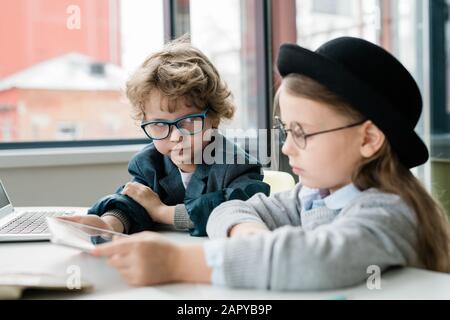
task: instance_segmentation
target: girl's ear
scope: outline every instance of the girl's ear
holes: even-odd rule
[[[385,140],[385,135],[372,121],[368,120],[361,126],[362,142],[360,148],[360,152],[361,156],[365,158],[369,158],[373,156],[382,146]]]

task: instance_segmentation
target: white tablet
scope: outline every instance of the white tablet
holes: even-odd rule
[[[57,244],[79,249],[86,252],[90,252],[96,245],[112,241],[114,236],[129,237],[128,235],[104,229],[102,229],[74,222],[51,217],[47,217],[47,223],[51,236],[51,242]]]

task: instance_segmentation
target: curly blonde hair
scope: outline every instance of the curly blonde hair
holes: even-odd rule
[[[162,50],[149,56],[128,80],[126,86],[126,95],[133,107],[133,119],[140,121],[144,115],[144,104],[153,90],[157,90],[168,99],[169,103],[165,109],[161,105],[161,111],[175,112],[177,107],[177,100],[184,99],[188,104],[200,109],[205,109],[209,106],[209,115],[219,122],[223,119],[231,119],[235,111],[235,106],[232,99],[232,95],[227,85],[221,78],[217,70],[206,56],[198,49],[191,45],[189,36],[185,35],[166,44]]]

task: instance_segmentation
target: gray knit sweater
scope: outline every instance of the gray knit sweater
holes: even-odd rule
[[[332,289],[355,285],[364,281],[369,277],[368,267],[372,265],[378,266],[382,272],[392,266],[422,266],[417,255],[417,228],[415,214],[397,195],[384,193],[372,188],[362,192],[335,215],[330,214],[329,209],[323,207],[311,210],[304,215],[298,194],[302,186],[298,184],[292,191],[275,194],[269,197],[259,193],[246,201],[229,201],[220,205],[212,212],[207,225],[207,232],[210,238],[224,249],[222,267],[226,285],[232,287],[252,288],[278,290],[305,290]],[[259,221],[273,231],[269,233],[226,239],[229,229],[237,223],[244,221]]]

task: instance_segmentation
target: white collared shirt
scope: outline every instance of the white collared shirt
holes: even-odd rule
[[[299,193],[300,202],[302,206],[302,211],[306,211],[322,205],[322,201],[326,207],[333,210],[340,210],[343,208],[355,198],[360,195],[361,191],[354,186],[355,185],[351,183],[342,187],[331,194],[327,191],[319,189],[310,188],[303,186]]]
[[[183,184],[185,189],[186,189],[190,181],[193,174],[193,172],[183,172],[182,170],[178,169],[180,173],[182,181]]]

